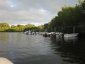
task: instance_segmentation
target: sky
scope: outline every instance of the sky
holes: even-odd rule
[[[62,8],[62,7],[67,6],[74,6],[78,3],[77,0],[0,0],[0,22],[5,22],[11,24],[12,25],[21,24],[25,25],[23,24],[30,24],[39,25],[50,22],[52,18],[54,18],[57,14]]]

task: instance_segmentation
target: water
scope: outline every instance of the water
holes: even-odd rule
[[[84,60],[85,54],[85,40],[83,39],[73,38],[67,39],[63,39],[59,38],[55,39],[48,38],[48,37],[46,38],[41,35],[28,35],[21,33],[0,33],[0,57],[4,57],[7,58],[13,62],[15,63],[13,64],[85,64],[85,58]]]

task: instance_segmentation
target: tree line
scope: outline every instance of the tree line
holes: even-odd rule
[[[23,32],[29,30],[34,31],[38,31],[36,32],[41,31],[43,31],[43,26],[42,25],[40,26],[36,26],[32,24],[22,25],[19,24],[15,26],[16,25],[11,25],[11,26],[7,23],[0,23],[0,32]]]
[[[80,3],[73,7],[63,7],[61,11],[58,12],[58,15],[57,15],[51,20],[52,21],[46,24],[44,24],[44,26],[45,28],[44,27],[45,31],[51,32],[53,31],[64,32],[69,33],[73,32],[73,27],[75,27],[75,32],[81,33],[79,32],[85,33],[85,0],[84,1]]]
[[[75,5],[77,6],[71,7],[63,7],[62,10],[58,12],[58,13],[50,22],[43,25],[37,26],[31,24],[23,25],[18,25],[14,26],[16,25],[11,25],[11,26],[7,23],[0,23],[0,32],[6,32],[4,31],[9,32],[20,32],[28,30],[36,31],[40,31],[55,32],[55,31],[58,32],[56,31],[61,32],[72,33],[73,31],[73,27],[75,27],[75,32],[81,33],[85,33],[85,0],[84,1],[82,0],[82,2],[78,4]]]

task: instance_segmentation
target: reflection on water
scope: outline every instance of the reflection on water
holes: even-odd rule
[[[67,38],[63,39],[59,39],[61,40],[57,39],[51,39],[52,41],[53,47],[51,47],[55,50],[55,54],[56,54],[62,57],[64,62],[68,63],[67,64],[71,63],[69,64],[85,64],[85,58],[84,60],[85,54],[85,40],[84,39],[72,38]],[[57,52],[59,53],[56,53]]]
[[[22,33],[0,33],[0,57],[5,57],[9,59],[16,64],[85,64],[84,59],[85,53],[84,49],[85,51],[85,42],[84,44],[85,40],[84,39],[72,38],[67,38],[63,39],[61,38],[51,39],[47,37],[47,38],[44,37],[40,35],[26,35]]]

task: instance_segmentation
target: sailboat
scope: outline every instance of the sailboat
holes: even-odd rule
[[[78,36],[78,33],[75,33],[75,27],[73,27],[73,33],[69,34],[64,34],[64,37],[66,38],[70,38],[73,37],[71,38],[76,37]]]

